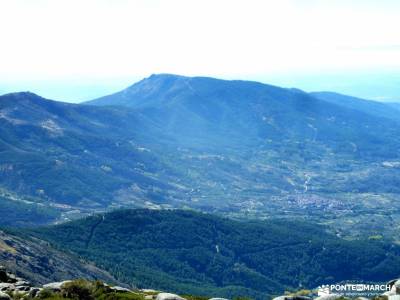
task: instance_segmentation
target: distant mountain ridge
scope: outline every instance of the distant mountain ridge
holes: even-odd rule
[[[190,85],[193,83],[205,85],[211,85],[215,84],[220,85],[230,85],[245,84],[247,88],[264,86],[277,91],[285,89],[279,87],[265,84],[253,81],[235,80],[225,80],[208,77],[190,77],[172,74],[152,74],[152,75],[138,82],[119,92],[88,101],[82,103],[86,104],[99,105],[120,105],[134,107],[132,108],[149,107],[155,105],[155,104],[160,105],[160,100],[166,102],[173,101],[174,96],[177,96],[178,92],[183,92],[178,90],[182,87],[182,85],[188,89],[186,96],[196,94],[196,90]]]
[[[257,140],[266,138],[279,139],[295,139],[304,140],[323,139],[324,143],[334,142],[333,148],[339,141],[346,140],[347,131],[360,130],[355,135],[351,133],[353,139],[360,135],[369,136],[373,130],[378,130],[373,134],[379,136],[390,128],[380,128],[375,115],[363,111],[329,102],[320,100],[306,93],[296,89],[285,89],[256,82],[234,80],[230,81],[204,77],[187,77],[168,74],[161,74],[151,76],[137,83],[118,93],[87,102],[87,104],[107,106],[123,106],[146,112],[150,117],[166,131],[175,135],[178,140],[192,136],[196,137],[196,143],[203,139],[223,141],[224,135],[232,138],[229,142],[236,138],[242,143],[252,140],[253,145]],[[368,130],[359,127],[363,126],[370,126]],[[390,107],[386,109],[395,112]]]
[[[331,92],[312,92],[310,94],[322,100],[339,105],[352,109],[358,110],[366,113],[372,115],[378,116],[384,118],[389,118],[400,122],[400,114],[390,103],[386,103],[369,100],[362,99],[337,93]]]

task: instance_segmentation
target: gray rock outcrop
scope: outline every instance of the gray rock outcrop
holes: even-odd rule
[[[112,287],[108,287],[112,290],[116,292],[126,293],[127,292],[132,292],[132,291],[126,288],[118,286],[114,286]]]
[[[71,280],[65,280],[67,281],[55,282],[54,282],[43,285],[43,288],[46,289],[54,291],[61,291],[63,285],[67,283],[71,282]]]
[[[156,300],[187,300],[175,294],[169,293],[159,293],[156,298]]]

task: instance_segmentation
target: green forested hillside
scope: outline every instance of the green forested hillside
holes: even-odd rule
[[[315,287],[320,284],[334,283],[343,280],[385,281],[399,276],[400,248],[381,240],[361,240],[345,241],[325,232],[325,228],[299,221],[275,220],[254,222],[248,221],[244,222],[225,219],[216,216],[186,211],[124,210],[95,216],[65,224],[35,230],[30,232],[56,245],[62,249],[67,249],[88,259],[110,272],[120,280],[139,287],[164,289],[171,291],[201,295],[230,296],[247,295],[260,298],[268,294],[278,294],[286,289],[304,287]]]

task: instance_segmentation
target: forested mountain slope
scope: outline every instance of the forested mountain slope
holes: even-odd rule
[[[230,297],[240,295],[245,295],[259,298],[280,293],[286,289],[304,287],[312,288],[322,284],[336,283],[345,280],[383,282],[400,275],[397,267],[400,263],[400,247],[381,240],[360,240],[346,241],[326,232],[324,227],[299,221],[275,220],[254,222],[250,221],[235,221],[206,214],[176,210],[123,210],[96,216],[60,225],[37,229],[29,232],[58,246],[74,252],[94,262],[116,276],[120,280],[140,287],[161,289],[177,292]]]

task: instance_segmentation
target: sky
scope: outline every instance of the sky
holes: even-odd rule
[[[286,87],[296,87],[308,91],[331,90],[361,97],[383,101],[400,101],[400,0],[172,0],[0,0],[0,93],[29,90],[51,99],[74,102],[87,100],[118,91],[153,73],[171,73],[192,76],[209,76],[227,79],[255,80]]]

